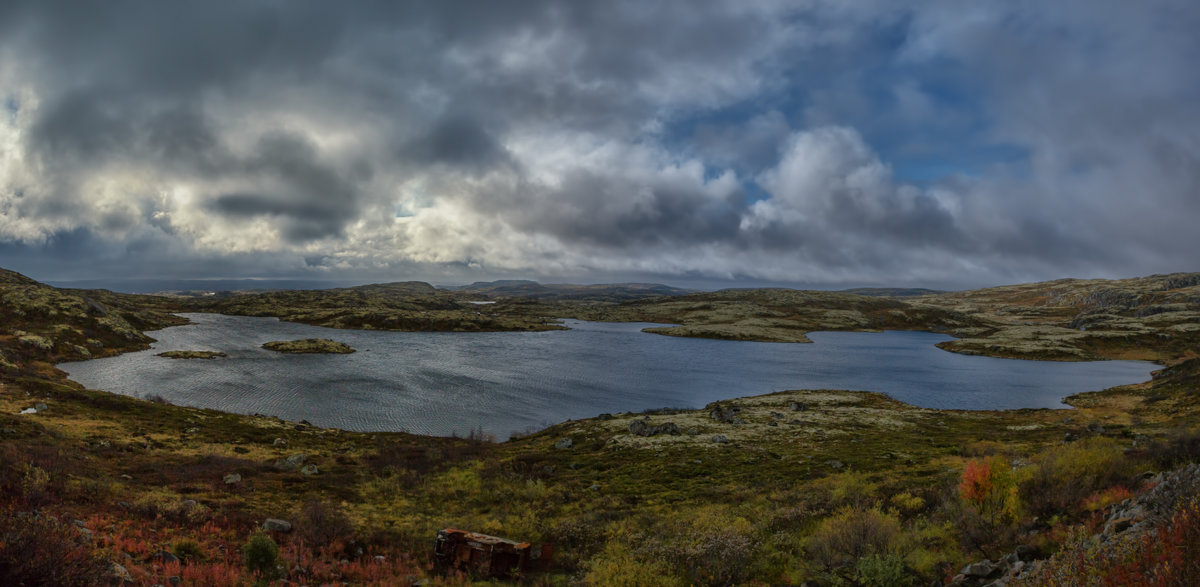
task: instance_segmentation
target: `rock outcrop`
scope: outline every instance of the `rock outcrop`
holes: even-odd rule
[[[1148,532],[1155,532],[1160,524],[1169,521],[1183,501],[1200,493],[1200,463],[1195,463],[1177,470],[1155,475],[1148,480],[1152,488],[1142,494],[1110,507],[1101,531],[1087,539],[1092,545],[1100,547],[1114,541],[1136,540]],[[1040,553],[1028,546],[1019,546],[1015,551],[995,561],[985,560],[966,565],[949,585],[967,587],[1003,587],[1019,579],[1029,579],[1041,573],[1046,565],[1053,565],[1053,559],[1038,559]]]

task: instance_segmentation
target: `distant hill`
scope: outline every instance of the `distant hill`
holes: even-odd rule
[[[49,285],[62,288],[83,289],[105,289],[116,292],[149,294],[154,293],[193,294],[198,295],[205,292],[264,291],[287,290],[320,290],[351,286],[356,282],[319,280],[273,279],[92,279],[88,280],[63,280],[47,281]]]
[[[947,293],[943,290],[937,290],[922,288],[854,288],[850,289],[839,290],[844,293],[867,296],[886,297],[911,297]]]
[[[532,298],[542,300],[570,300],[581,299],[619,301],[627,301],[666,296],[678,296],[693,293],[693,291],[659,284],[631,283],[583,285],[569,284],[542,284],[534,281],[522,280],[500,280],[489,282],[476,282],[470,285],[441,288],[488,297],[509,297]]]

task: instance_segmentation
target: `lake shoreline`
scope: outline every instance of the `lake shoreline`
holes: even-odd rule
[[[61,364],[71,379],[89,387],[137,397],[157,396],[179,405],[216,408],[240,414],[267,414],[291,421],[307,420],[319,426],[359,432],[401,431],[434,436],[466,435],[479,429],[502,439],[605,413],[636,413],[665,406],[698,409],[713,402],[758,397],[783,390],[828,389],[874,391],[917,408],[962,410],[1069,409],[1061,400],[1074,393],[1106,389],[1113,385],[1065,388],[1032,404],[985,402],[1011,399],[971,380],[993,378],[992,371],[971,372],[975,367],[1002,360],[1005,377],[1013,369],[1036,368],[1041,363],[959,355],[932,346],[949,336],[910,331],[812,333],[820,344],[784,345],[653,336],[641,330],[659,324],[566,321],[574,329],[534,333],[407,333],[315,327],[273,319],[211,314],[183,314],[193,324],[148,333],[159,339],[150,350],[91,362]],[[862,366],[825,364],[841,355],[859,352],[896,354],[897,368],[931,358],[936,361],[922,369],[875,375],[877,385],[893,384],[892,379],[957,377],[967,391],[943,381],[944,403],[933,404],[868,383],[837,385]],[[336,336],[362,351],[353,355],[283,361],[286,356],[259,350],[261,336],[269,339],[325,337]],[[218,366],[141,363],[150,355],[175,347],[226,351]],[[1137,362],[1137,376],[1124,375],[1116,384],[1143,382],[1154,365]],[[113,365],[109,384],[86,373],[98,365]],[[135,374],[150,364],[153,376],[137,384]],[[1056,364],[1086,371],[1090,363]],[[1026,387],[1038,383],[1040,376],[1030,371]],[[907,382],[912,389],[929,385]],[[1113,361],[1107,367],[1129,367]],[[1069,384],[1071,376],[1055,375]]]

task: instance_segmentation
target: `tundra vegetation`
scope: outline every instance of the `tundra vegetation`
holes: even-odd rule
[[[782,290],[749,290],[691,294],[634,287],[613,295],[564,289],[524,297],[529,285],[508,284],[497,295],[475,290],[438,290],[407,284],[313,292],[242,294],[200,299],[60,290],[0,271],[0,575],[7,584],[95,584],[122,577],[130,584],[232,585],[281,582],[389,585],[428,579],[429,584],[468,584],[474,577],[436,572],[430,556],[436,530],[450,526],[557,546],[553,571],[524,579],[537,584],[774,584],[913,585],[950,580],[968,563],[1002,556],[1020,546],[1049,560],[1038,576],[1058,584],[1089,584],[1108,575],[1146,584],[1195,584],[1197,571],[1178,561],[1196,560],[1200,512],[1190,500],[1152,538],[1098,543],[1088,539],[1112,509],[1150,489],[1149,474],[1200,460],[1200,355],[1195,333],[1198,275],[1164,276],[1117,282],[1063,282],[901,298]],[[697,410],[657,410],[570,421],[498,444],[480,436],[441,438],[395,433],[354,433],[276,419],[185,407],[83,389],[52,365],[148,347],[145,332],[180,322],[179,311],[221,311],[354,327],[467,330],[549,328],[558,317],[661,322],[681,327],[664,334],[798,341],[811,330],[907,328],[955,333],[948,350],[1009,356],[1149,358],[1164,364],[1149,382],[1069,397],[1073,410],[951,411],[915,408],[878,394],[832,390],[800,390],[726,401]],[[1035,332],[1062,334],[1052,340],[1031,339]]]

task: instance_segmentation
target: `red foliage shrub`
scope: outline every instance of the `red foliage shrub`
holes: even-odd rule
[[[90,586],[104,583],[108,577],[111,564],[96,556],[77,529],[47,516],[37,516],[24,512],[20,515],[10,509],[0,513],[0,584],[9,585],[44,586]]]
[[[1009,585],[1094,585],[1106,587],[1117,587],[1133,585],[1152,587],[1188,587],[1200,584],[1200,498],[1193,498],[1179,508],[1169,523],[1158,529],[1135,538],[1118,539],[1100,544],[1092,542],[1086,532],[1082,532],[1044,566],[1040,572]]]

